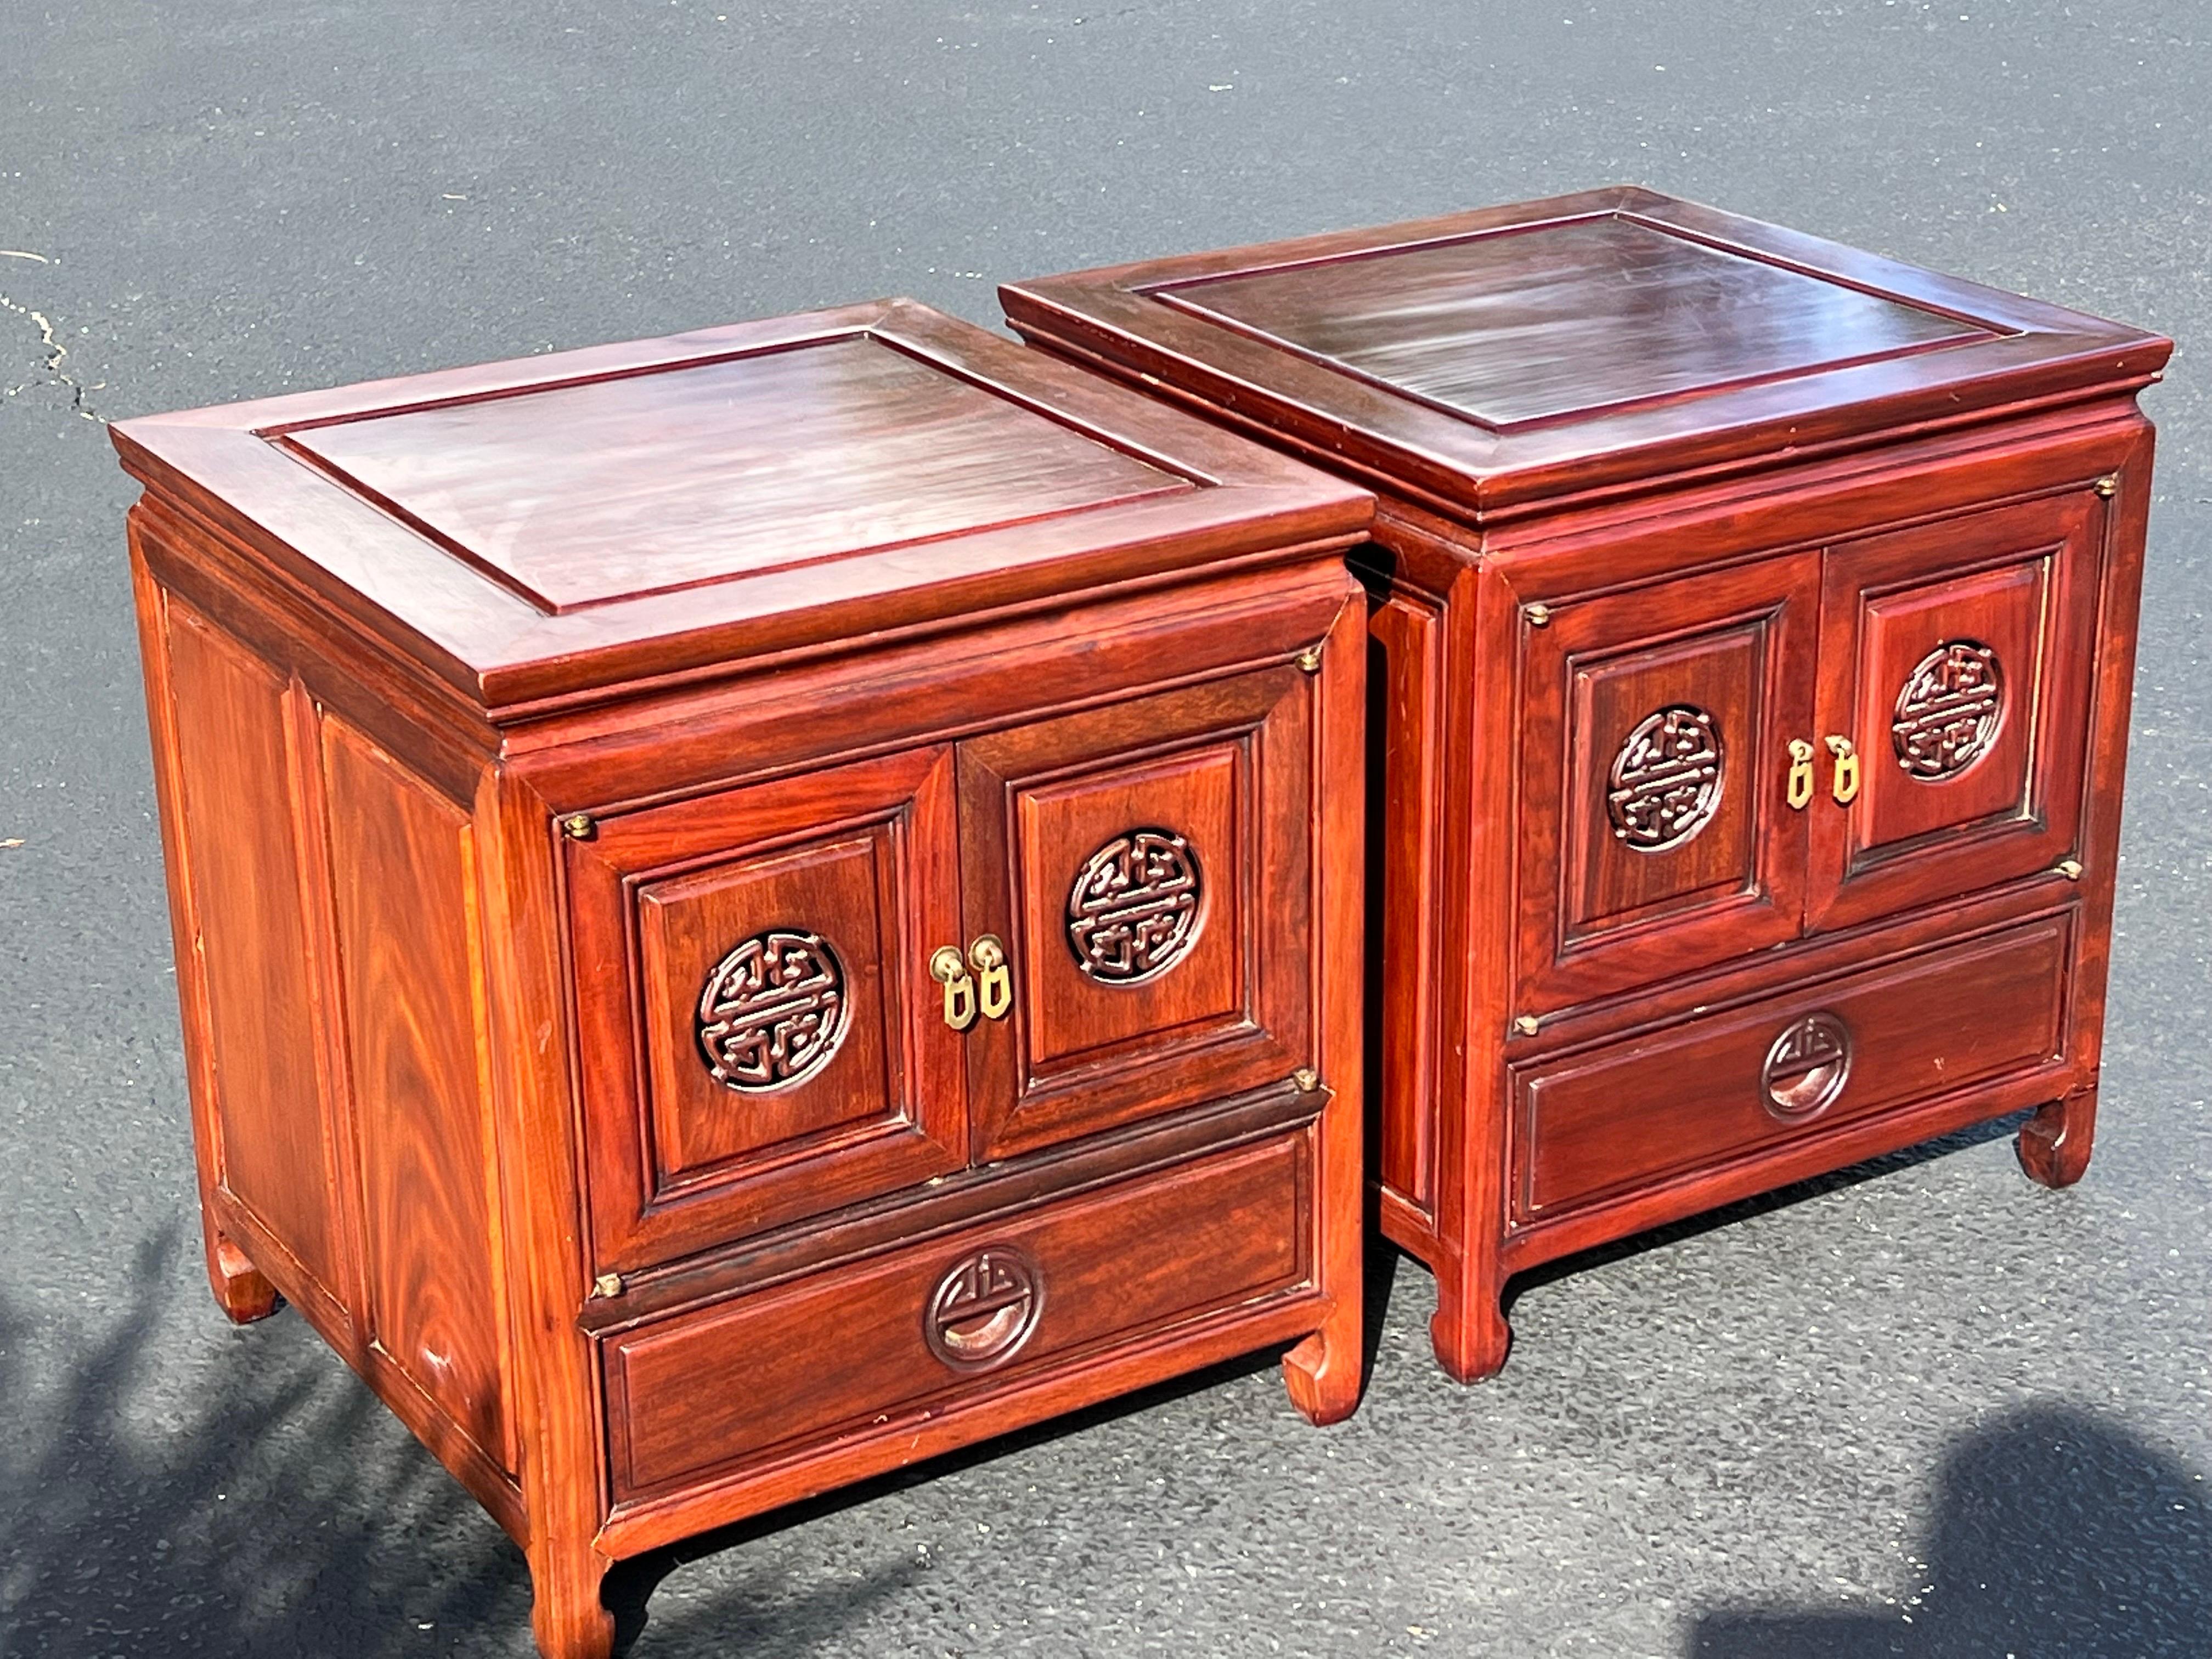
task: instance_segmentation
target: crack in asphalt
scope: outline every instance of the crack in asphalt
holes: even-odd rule
[[[70,392],[72,410],[79,417],[105,425],[106,419],[85,405],[86,392],[103,389],[105,382],[88,387],[64,371],[61,366],[70,350],[56,338],[53,325],[43,313],[17,303],[4,294],[0,294],[0,307],[27,319],[40,331],[40,347],[46,355],[44,383],[65,388]],[[42,382],[35,380],[7,388],[5,395],[11,397]]]

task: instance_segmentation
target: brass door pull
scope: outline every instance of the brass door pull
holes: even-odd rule
[[[1810,744],[1802,739],[1790,739],[1788,745],[1791,761],[1787,780],[1787,800],[1790,809],[1802,811],[1808,805],[1814,792],[1814,749]]]
[[[978,1000],[975,981],[969,975],[965,960],[957,946],[945,945],[934,951],[928,967],[932,976],[944,986],[944,1022],[954,1031],[965,1031],[977,1017]]]
[[[1832,734],[1825,739],[1834,761],[1832,790],[1833,799],[1839,805],[1847,805],[1856,798],[1860,787],[1860,763],[1850,739]]]
[[[982,1014],[992,1020],[1003,1019],[1012,1007],[1011,971],[1005,946],[996,936],[987,934],[980,936],[969,946],[969,959],[980,981],[980,1005]]]

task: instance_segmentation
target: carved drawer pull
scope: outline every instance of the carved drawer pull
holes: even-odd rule
[[[1788,745],[1791,759],[1787,784],[1787,804],[1794,810],[1803,811],[1811,799],[1814,786],[1813,759],[1814,752],[1811,744],[1802,739],[1791,739]]]
[[[969,946],[969,959],[980,981],[980,1005],[982,1014],[992,1020],[1003,1019],[1012,1006],[1011,970],[1005,946],[996,936],[987,934],[980,936]]]
[[[1860,763],[1850,739],[1832,734],[1825,739],[1834,761],[1832,792],[1834,800],[1840,805],[1847,805],[1856,798],[1860,787]]]
[[[965,1031],[977,1017],[978,1003],[975,982],[969,974],[966,962],[956,945],[940,946],[931,957],[929,966],[930,975],[944,986],[944,1022],[955,1031]]]
[[[1010,1245],[994,1245],[974,1252],[955,1263],[941,1278],[924,1313],[924,1338],[932,1352],[949,1368],[961,1371],[985,1370],[1010,1360],[1032,1334],[1044,1304],[1042,1273],[1024,1250]]]
[[[1806,1016],[1786,1027],[1772,1042],[1762,1067],[1761,1080],[1767,1111],[1787,1122],[1812,1117],[1832,1103],[1842,1092],[1851,1068],[1852,1046],[1849,1030],[1835,1015],[1824,1012]]]

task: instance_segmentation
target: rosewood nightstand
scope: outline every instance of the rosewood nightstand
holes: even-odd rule
[[[1438,1273],[1437,1355],[1462,1379],[1495,1370],[1510,1340],[1499,1297],[1512,1273],[1603,1241],[2027,1106],[2021,1161],[2047,1185],[2077,1180],[2091,1152],[2152,434],[2134,401],[2172,349],[2156,337],[1632,187],[1427,221],[1030,282],[1001,290],[1009,318],[1029,339],[1374,486],[1383,497],[1372,556],[1382,969],[1374,985],[1382,1227]]]
[[[1350,1413],[1360,1389],[1362,811],[1365,597],[1342,556],[1370,524],[1367,492],[921,306],[897,301],[120,424],[115,442],[146,493],[130,518],[211,1278],[234,1320],[290,1300],[526,1548],[550,1659],[597,1659],[613,1640],[599,1587],[611,1560],[1237,1353],[1279,1343],[1293,1402],[1317,1423]]]

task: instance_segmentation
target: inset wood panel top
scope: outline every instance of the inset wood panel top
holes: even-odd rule
[[[280,436],[550,612],[1194,488],[1194,483],[969,384],[867,335],[849,335],[792,349],[759,352],[641,374],[341,421]]]
[[[1942,343],[1991,337],[1996,331],[1688,238],[1660,226],[1613,214],[1159,289],[1161,296],[1197,313],[1212,314],[1496,428],[1920,350]]]
[[[1296,557],[1356,541],[1372,520],[1366,493],[1212,426],[908,301],[887,301],[649,340],[121,422],[112,433],[126,468],[147,484],[152,513],[188,512],[226,532],[232,546],[386,653],[501,718],[611,696],[635,679],[726,671],[745,659],[1277,554]]]
[[[2161,370],[2172,343],[2136,330],[1631,185],[1437,218],[1041,278],[1002,288],[1006,313],[1025,338],[1188,398],[1304,455],[1468,522],[1641,490],[1685,475],[1750,470],[1857,441],[1991,417],[2025,404],[2136,391]]]

